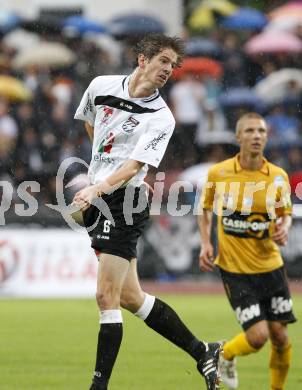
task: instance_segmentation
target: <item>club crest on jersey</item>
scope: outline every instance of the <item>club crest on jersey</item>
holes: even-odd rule
[[[131,116],[123,123],[122,128],[125,133],[129,134],[133,132],[135,127],[140,123],[139,121],[135,119]]]
[[[111,107],[105,106],[103,109],[104,114],[101,120],[101,124],[107,124],[109,120],[113,114],[114,110]]]

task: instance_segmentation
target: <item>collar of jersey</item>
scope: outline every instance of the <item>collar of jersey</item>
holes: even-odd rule
[[[258,171],[260,172],[268,176],[269,176],[270,172],[269,171],[269,165],[267,159],[266,160],[263,156],[263,164],[260,170]],[[234,161],[234,169],[235,173],[240,173],[238,172],[245,170],[241,167],[239,159],[239,153],[235,156]]]
[[[153,94],[147,97],[141,98],[134,98],[130,97],[129,92],[129,86],[130,76],[132,75],[129,75],[123,79],[122,84],[123,90],[127,97],[127,99],[135,100],[144,102],[148,102],[153,100],[159,96],[159,91],[157,88]]]

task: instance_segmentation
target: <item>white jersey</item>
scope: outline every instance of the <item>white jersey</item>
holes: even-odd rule
[[[175,120],[169,108],[157,91],[151,96],[147,98],[130,98],[128,90],[129,76],[99,76],[92,81],[83,96],[74,117],[89,123],[94,129],[92,152],[92,157],[88,173],[91,183],[95,184],[105,179],[119,168],[126,160],[131,159],[145,163],[141,170],[128,182],[137,187],[141,185],[147,173],[148,164],[158,167],[162,159],[175,126]]]

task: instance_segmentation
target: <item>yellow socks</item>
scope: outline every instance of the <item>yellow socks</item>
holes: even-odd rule
[[[271,390],[283,390],[291,360],[292,349],[290,343],[287,347],[279,348],[272,344],[271,345],[270,371],[271,383]]]
[[[247,341],[245,333],[240,333],[232,339],[231,340],[226,342],[223,346],[223,350],[224,354],[223,355],[224,359],[228,360],[232,360],[235,356],[241,356],[250,354],[258,351],[258,349],[253,348]]]

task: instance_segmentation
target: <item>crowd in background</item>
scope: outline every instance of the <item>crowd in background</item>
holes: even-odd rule
[[[302,179],[302,115],[301,108],[302,98],[301,89],[293,82],[288,84],[288,92],[281,101],[268,104],[252,99],[242,100],[241,104],[225,104],[223,98],[224,94],[234,88],[251,88],[272,73],[284,68],[302,69],[302,53],[278,53],[253,56],[247,55],[243,48],[244,43],[259,31],[235,31],[218,27],[214,27],[201,34],[220,46],[221,52],[216,59],[222,66],[223,72],[220,77],[213,77],[207,73],[196,75],[193,71],[184,72],[181,78],[172,78],[162,92],[176,118],[177,125],[164,160],[160,168],[166,171],[166,177],[179,178],[185,170],[225,158],[236,151],[234,128],[237,118],[246,111],[257,111],[265,116],[270,129],[270,139],[266,152],[271,161],[280,165],[289,173],[293,187]],[[42,203],[56,203],[56,176],[59,165],[65,158],[75,156],[90,162],[91,146],[82,123],[74,120],[73,116],[84,90],[96,75],[109,74],[129,74],[135,62],[131,49],[133,41],[122,40],[116,41],[110,37],[97,40],[53,34],[45,35],[41,39],[64,43],[76,54],[76,61],[70,66],[57,69],[30,66],[19,70],[11,66],[17,49],[9,45],[3,34],[0,43],[0,75],[16,76],[32,92],[32,99],[18,102],[0,95],[0,180],[8,180],[16,187],[25,180],[38,180],[41,185],[41,192],[33,195]],[[68,170],[66,182],[85,171],[85,167],[75,164]],[[184,26],[183,38],[189,39],[191,32]],[[296,28],[296,36],[302,39],[302,28]],[[298,197],[294,197],[294,201],[299,201]]]

